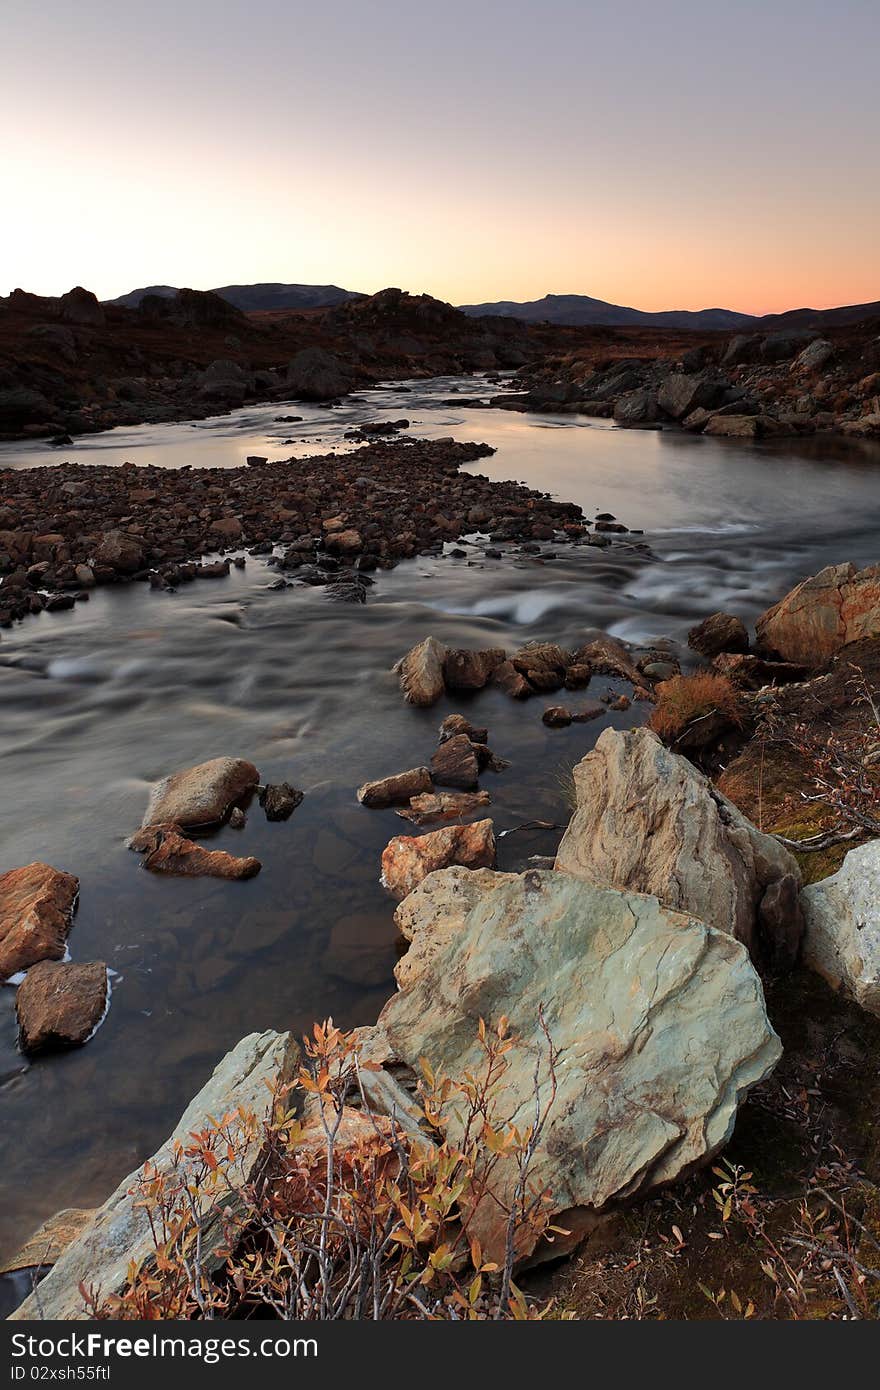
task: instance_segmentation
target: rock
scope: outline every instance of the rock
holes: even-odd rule
[[[605,704],[601,701],[591,700],[579,709],[572,712],[572,722],[579,723],[586,723],[604,715],[607,711]]]
[[[758,909],[759,946],[762,959],[777,973],[789,973],[797,963],[805,928],[804,914],[799,899],[801,882],[793,875],[788,874],[770,883],[765,892]]]
[[[587,662],[572,663],[565,672],[564,688],[572,691],[586,688],[589,684],[592,677],[592,668]]]
[[[146,827],[171,823],[187,829],[222,823],[231,807],[252,793],[259,783],[259,773],[253,764],[241,758],[222,757],[208,761],[172,775],[154,786],[142,825]]]
[[[268,784],[259,791],[259,802],[265,813],[267,820],[272,821],[280,821],[287,820],[292,813],[301,803],[304,798],[304,793],[294,788],[291,784],[286,782],[279,784]]]
[[[491,800],[489,793],[485,791],[452,791],[454,792],[424,793],[411,798],[408,808],[399,810],[397,815],[419,826],[430,824],[438,821],[457,820],[469,815],[490,804]]]
[[[226,1228],[236,1209],[235,1193],[247,1185],[258,1172],[265,1152],[264,1123],[272,1118],[275,1102],[273,1089],[293,1078],[298,1064],[298,1050],[290,1035],[270,1031],[245,1037],[220,1062],[209,1081],[188,1106],[172,1135],[150,1161],[162,1175],[172,1171],[175,1148],[190,1146],[192,1134],[210,1127],[213,1119],[240,1111],[253,1114],[257,1124],[242,1131],[236,1150],[237,1158],[229,1174],[232,1191],[224,1191],[221,1204],[210,1184],[202,1183],[194,1188],[201,1235],[203,1266],[209,1272],[224,1262],[229,1237]],[[103,1298],[120,1293],[126,1284],[129,1264],[139,1265],[155,1255],[155,1245],[140,1191],[141,1169],[128,1174],[79,1237],[69,1245],[37,1289],[11,1316],[13,1320],[85,1320],[89,1316],[79,1287],[82,1283]],[[198,1160],[183,1160],[184,1172],[190,1171]]]
[[[333,354],[317,347],[303,348],[290,362],[287,369],[286,383],[292,395],[298,399],[316,401],[329,400],[344,395],[351,389],[352,379],[341,360]]]
[[[803,962],[865,1010],[880,1017],[880,840],[874,840],[849,851],[840,869],[833,875],[802,889],[801,900],[805,921]]]
[[[132,574],[144,568],[145,561],[143,551],[140,543],[119,530],[106,532],[93,555],[95,565],[104,566],[124,575]]]
[[[880,438],[880,411],[875,410],[868,413],[855,420],[844,421],[841,427],[843,433],[858,438]]]
[[[394,668],[398,672],[401,689],[407,702],[420,707],[429,707],[436,703],[445,692],[444,665],[447,649],[433,637],[429,636],[408,652]]]
[[[761,655],[774,654],[787,661],[815,667],[824,663],[846,644],[864,638],[880,635],[880,563],[858,571],[851,563],[827,567],[814,576],[803,581],[756,620],[757,645]]]
[[[478,746],[473,744],[465,734],[458,734],[442,742],[432,757],[430,764],[431,775],[435,784],[467,791],[477,788],[480,768]]]
[[[817,371],[826,365],[834,354],[834,349],[831,343],[824,339],[818,338],[807,345],[796,358],[792,364],[791,371]]]
[[[549,727],[553,728],[568,727],[572,722],[572,715],[566,708],[559,706],[553,706],[545,709],[542,716],[542,722]]]
[[[530,697],[534,692],[533,688],[523,674],[508,660],[497,667],[493,675],[493,684],[497,685],[505,694],[515,699],[524,699]]]
[[[803,680],[808,673],[805,666],[787,662],[768,661],[752,654],[724,652],[714,658],[712,662],[713,669],[730,681],[739,689],[755,691],[769,685],[780,685]]]
[[[222,539],[234,541],[240,539],[243,533],[242,525],[239,519],[233,516],[225,516],[211,523],[209,531]]]
[[[478,650],[458,649],[447,652],[444,663],[443,674],[446,688],[455,691],[482,690],[488,683],[494,673],[506,659],[506,653],[501,649]]]
[[[178,825],[172,824],[158,824],[143,828],[129,839],[128,848],[145,855],[144,867],[153,872],[185,876],[207,876],[233,880],[249,879],[259,873],[262,866],[259,860],[253,857],[238,858],[219,850],[211,850],[183,836]]]
[[[762,437],[766,434],[775,432],[773,421],[765,415],[745,414],[724,414],[716,411],[706,422],[703,429],[703,434],[709,436],[727,437],[753,439]]]
[[[571,655],[556,644],[536,642],[527,644],[512,659],[513,667],[524,676],[533,690],[547,692],[558,690],[564,685],[567,672],[571,662]]]
[[[723,403],[725,384],[702,376],[679,373],[671,373],[661,384],[658,394],[658,402],[661,410],[676,420],[681,420],[699,408],[707,409]]]
[[[246,823],[246,816],[243,810],[239,807],[233,807],[228,819],[228,825],[234,829],[243,829]]]
[[[453,714],[446,717],[441,723],[439,733],[441,743],[456,735],[465,734],[472,743],[486,744],[488,740],[488,729],[474,726],[462,714]]]
[[[769,884],[789,874],[801,879],[795,859],[772,837],[759,832],[687,759],[669,751],[649,729],[639,728],[626,731],[604,730],[593,749],[573,770],[578,805],[559,847],[555,868],[602,885],[655,894],[670,908],[687,912],[713,927],[733,935],[751,950],[755,937],[756,912]]]
[[[688,632],[688,646],[709,658],[723,652],[739,653],[748,651],[749,641],[748,632],[742,620],[735,616],[719,612],[708,617]]]
[[[382,883],[397,899],[403,899],[429,874],[452,865],[459,865],[470,869],[495,867],[496,849],[492,820],[485,819],[468,825],[448,826],[418,837],[400,836],[391,840],[382,855]]]
[[[105,322],[105,311],[95,294],[77,285],[58,300],[60,316],[64,321],[87,327],[102,327]]]
[[[412,936],[415,960],[398,965],[399,993],[386,1004],[376,1027],[363,1035],[363,1060],[418,1068],[422,1056],[442,1075],[464,1076],[482,1066],[476,1021],[494,1025],[504,1014],[517,1041],[495,1097],[499,1116],[524,1128],[533,1122],[535,1069],[540,1058],[538,1104],[546,1107],[551,1087],[542,1017],[555,1050],[557,1094],[537,1143],[530,1176],[536,1190],[548,1190],[558,1224],[570,1230],[585,1210],[599,1212],[641,1196],[712,1157],[732,1134],[738,1103],[777,1063],[782,1048],[767,1019],[761,983],[743,947],[726,934],[661,906],[654,897],[603,889],[563,874],[531,870],[523,874],[469,873],[453,868],[429,875],[397,911],[399,928]],[[515,1164],[501,1159],[492,1172],[490,1190],[464,1218],[468,1236],[480,1238],[485,1257],[504,1260],[505,1214],[519,1172]],[[464,1118],[452,1118],[447,1138],[455,1145]],[[534,1254],[534,1238],[516,1251],[519,1261]]]
[[[661,682],[671,679],[680,672],[677,662],[662,660],[652,660],[645,663],[641,668],[641,673],[653,682]]]
[[[408,804],[413,797],[434,791],[430,770],[426,767],[422,766],[386,778],[363,784],[357,792],[357,798],[360,803],[370,808],[379,809]]]
[[[588,664],[594,673],[620,677],[637,686],[643,684],[643,673],[639,671],[623,643],[608,634],[603,634],[576,651],[573,657],[575,664]]]
[[[657,394],[653,389],[646,387],[627,392],[618,397],[614,404],[613,417],[617,424],[629,426],[655,423],[660,419],[661,415]]]
[[[16,1012],[19,1029],[19,1046],[24,1053],[36,1053],[56,1047],[75,1046],[87,1041],[105,1013],[108,995],[107,966],[102,962],[76,964],[52,960],[42,960],[30,968],[16,995]]]
[[[26,1269],[46,1268],[56,1263],[62,1253],[81,1233],[94,1218],[96,1209],[67,1208],[58,1212],[44,1222],[14,1255],[4,1260],[0,1266],[0,1275]]]
[[[46,959],[58,960],[63,957],[79,890],[79,878],[38,861],[10,870],[0,876],[0,982]]]

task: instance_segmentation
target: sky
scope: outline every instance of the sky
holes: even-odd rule
[[[880,80],[880,2],[874,0],[610,0],[322,0],[41,0],[37,6],[7,1],[2,24],[0,183],[6,194],[0,226],[0,294],[17,286],[50,295],[80,283],[104,298],[159,282],[198,288],[261,281],[334,284],[366,293],[392,284],[459,303],[580,293],[649,310],[721,306],[754,313],[880,300]]]

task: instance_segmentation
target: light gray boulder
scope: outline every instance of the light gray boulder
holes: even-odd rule
[[[880,1017],[880,840],[875,840],[849,851],[838,873],[802,889],[801,902],[805,919],[803,958],[806,964],[825,978],[828,982],[866,1010]]]

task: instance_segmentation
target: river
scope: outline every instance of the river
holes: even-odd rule
[[[497,453],[468,467],[494,477],[517,478],[645,532],[605,549],[544,545],[541,558],[512,551],[493,561],[474,543],[463,557],[420,558],[378,575],[364,607],[330,603],[319,588],[267,589],[272,573],[259,558],[222,580],[161,594],[139,584],[97,591],[71,611],[32,618],[0,635],[0,869],[41,859],[79,875],[82,893],[69,946],[74,960],[105,960],[113,972],[112,1003],[104,1025],[84,1048],[27,1063],[16,1050],[13,989],[0,992],[0,1107],[2,1114],[0,1253],[10,1254],[39,1222],[63,1206],[95,1206],[162,1141],[221,1055],[248,1031],[305,1027],[328,1014],[345,1027],[372,1020],[391,991],[397,949],[391,903],[378,883],[379,856],[389,837],[408,828],[393,812],[366,811],[354,799],[359,783],[428,760],[442,716],[459,708],[490,728],[490,744],[511,766],[485,778],[497,831],[534,819],[566,819],[565,775],[608,723],[622,728],[644,718],[644,706],[560,731],[542,726],[542,698],[521,705],[493,690],[423,712],[404,706],[389,668],[428,632],[453,645],[517,646],[537,636],[576,647],[597,627],[634,641],[683,640],[691,623],[722,607],[749,620],[804,576],[833,561],[877,561],[880,446],[819,439],[747,444],[662,431],[630,431],[574,416],[535,416],[448,403],[499,388],[470,378],[364,392],[338,407],[260,405],[204,422],[119,429],[56,451],[41,443],[0,445],[0,469],[64,461],[237,467],[249,453],[283,457],[351,447],[343,434],[360,421],[407,417],[414,435],[487,441]],[[123,843],[140,822],[152,779],[223,753],[249,757],[268,781],[290,780],[307,795],[289,821],[270,825],[255,804],[243,830],[221,829],[212,844],[263,860],[262,874],[244,883],[152,877]],[[552,832],[527,832],[501,840],[501,867],[517,868],[528,854],[552,852]],[[596,697],[614,683],[596,677],[587,695]],[[302,414],[301,423],[277,422],[279,414]]]

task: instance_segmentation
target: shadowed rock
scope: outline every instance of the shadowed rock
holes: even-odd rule
[[[16,996],[16,1011],[19,1028],[19,1045],[24,1053],[34,1053],[58,1047],[73,1046],[85,1043],[104,1015],[108,993],[107,967],[103,962],[81,964],[44,960],[30,968]]]

